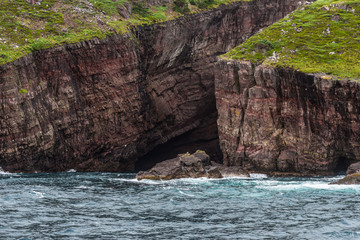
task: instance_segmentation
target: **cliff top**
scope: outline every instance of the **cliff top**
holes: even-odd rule
[[[224,55],[224,58],[238,60],[249,60],[255,63],[281,67],[288,67],[309,73],[324,73],[342,78],[346,77],[353,78],[360,78],[360,0],[350,0],[346,1],[334,0],[318,0],[312,4],[304,7],[296,11],[250,38],[244,43]],[[329,78],[332,76],[323,76]]]
[[[123,34],[129,31],[134,26],[150,24],[166,21],[175,18],[184,14],[189,14],[212,8],[218,7],[220,5],[238,1],[240,0],[128,0],[0,0],[0,64],[4,64],[15,60],[33,51],[53,47],[59,45],[78,42],[95,38],[104,38],[110,35],[117,34]]]

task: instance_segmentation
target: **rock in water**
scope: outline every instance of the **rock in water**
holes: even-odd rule
[[[166,180],[184,178],[197,178],[201,177],[214,178],[221,178],[225,176],[235,176],[248,177],[249,175],[247,172],[239,167],[227,167],[210,161],[210,157],[203,151],[198,150],[193,154],[186,153],[178,155],[178,157],[158,163],[154,167],[147,171],[142,171],[137,174],[136,177],[139,180],[143,179],[160,180]]]
[[[360,173],[354,173],[356,174],[352,174],[347,176],[342,179],[341,179],[336,182],[330,184],[346,185],[349,185],[354,184],[359,185],[360,183]]]
[[[347,176],[348,175],[356,173],[359,173],[360,171],[360,162],[356,162],[356,163],[351,164],[348,168],[346,172]]]

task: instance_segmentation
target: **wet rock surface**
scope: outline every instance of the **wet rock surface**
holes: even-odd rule
[[[214,81],[216,57],[237,45],[262,28],[283,17],[298,6],[298,1],[290,0],[261,0],[249,2],[239,2],[206,12],[182,17],[168,22],[142,27],[127,35],[110,37],[103,40],[97,39],[66,46],[35,52],[15,62],[0,66],[0,165],[5,171],[18,172],[35,172],[66,171],[73,168],[79,171],[134,171],[137,160],[156,147],[199,126],[203,126],[204,118],[216,112],[214,90]]]
[[[301,173],[301,175],[327,175],[346,171],[347,167],[352,163],[360,161],[360,84],[354,81],[346,80],[333,80],[324,78],[320,75],[307,74],[288,69],[278,69],[262,66],[255,66],[248,62],[228,61],[224,60],[217,63],[221,70],[216,74],[215,85],[215,90],[218,113],[218,129],[220,141],[220,146],[224,155],[224,165],[243,166],[250,171],[274,172],[278,174],[282,172]]]
[[[166,180],[184,178],[198,178],[203,177],[212,178],[235,177],[249,177],[249,174],[244,170],[238,167],[227,167],[217,163],[210,161],[210,157],[204,151],[198,151],[193,154],[180,154],[176,158],[164,161],[157,164],[154,167],[147,171],[141,171],[135,176],[139,180],[145,179],[156,180]]]
[[[360,183],[360,173],[354,173],[356,174],[351,174],[347,176],[342,179],[341,179],[336,182],[330,184],[345,185],[359,185]]]

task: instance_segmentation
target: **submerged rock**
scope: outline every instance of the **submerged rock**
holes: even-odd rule
[[[135,176],[139,180],[143,179],[160,180],[166,180],[184,178],[197,178],[201,177],[214,178],[222,178],[226,176],[233,176],[248,177],[249,175],[247,172],[239,167],[227,167],[217,163],[210,162],[210,157],[203,151],[198,150],[193,154],[186,153],[178,155],[178,157],[158,163],[154,167],[147,171],[141,171]]]
[[[360,173],[354,173],[356,174],[352,174],[347,176],[342,179],[341,179],[336,182],[330,184],[348,185],[354,184],[359,185],[360,185]]]

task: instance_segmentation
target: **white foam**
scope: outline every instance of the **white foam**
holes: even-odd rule
[[[304,183],[303,186],[309,188],[321,189],[330,190],[334,190],[349,189],[360,190],[360,185],[342,185],[330,184],[327,182],[325,183]]]
[[[270,190],[274,190],[287,191],[302,189],[309,189],[330,190],[338,190],[351,189],[355,190],[360,191],[360,186],[358,185],[330,185],[329,182],[319,182],[307,181],[300,184],[296,184],[296,182],[284,184],[274,184],[276,183],[270,184],[263,184],[262,186],[258,186],[258,187]]]
[[[78,186],[74,188],[81,189],[88,189],[89,187],[81,185],[82,186]]]
[[[69,173],[78,172],[74,169],[71,169],[67,171]]]
[[[200,178],[185,178],[166,180],[151,180],[147,179],[137,180],[136,178],[132,179],[126,179],[122,178],[116,179],[113,180],[123,181],[140,183],[157,185],[167,183],[176,183],[180,182],[193,183],[207,182],[213,180],[220,180],[218,179],[211,179],[204,177]]]
[[[4,169],[0,167],[0,175],[16,175],[13,173],[7,172],[3,170]]]
[[[158,185],[163,183],[163,181],[161,180],[154,180],[144,179],[140,180],[134,179],[127,179],[125,180],[124,178],[124,181],[134,182],[146,184],[151,185]]]
[[[35,191],[36,190],[31,191],[34,192],[39,198],[43,198],[44,197],[43,193]]]
[[[250,173],[250,177],[253,178],[259,179],[268,178],[268,175],[259,173]]]
[[[186,196],[195,197],[195,195],[192,195],[184,192],[180,190],[179,189],[179,193],[180,193]]]
[[[245,176],[241,176],[233,174],[224,174],[223,177],[224,178],[218,179],[215,180],[219,180],[226,179],[224,180],[235,179],[248,179],[250,178],[244,175]]]

